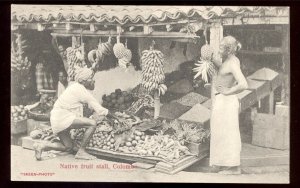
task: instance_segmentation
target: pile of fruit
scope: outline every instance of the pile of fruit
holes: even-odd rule
[[[180,159],[183,156],[188,155],[192,155],[189,151],[187,147],[183,145],[178,141],[171,138],[167,135],[163,135],[159,134],[150,136],[148,135],[144,135],[144,133],[139,131],[135,131],[133,135],[128,139],[124,146],[119,147],[118,150],[119,151],[126,153],[130,153],[137,154],[141,156],[153,156],[161,158],[168,161],[172,161]]]
[[[111,110],[115,109],[113,110],[123,111],[129,108],[134,100],[132,94],[126,91],[122,91],[121,89],[116,89],[115,91],[108,95],[103,95],[102,98],[103,101],[102,106]]]
[[[24,106],[25,105],[20,105],[18,106],[11,106],[11,117],[13,121],[18,121],[22,120],[27,119],[27,115],[28,111]]]
[[[162,132],[166,134],[166,132],[173,132],[173,134],[171,134],[171,137],[184,143],[185,141],[199,144],[202,143],[209,141],[210,134],[210,130],[209,129],[205,129],[200,125],[196,123],[183,121],[175,120],[172,121],[168,123],[166,122],[163,123],[162,128]]]
[[[113,134],[111,134],[108,132],[104,131],[100,131],[96,130],[93,135],[88,144],[89,147],[94,147],[106,150],[114,150],[115,148],[115,144],[114,146],[115,140]]]
[[[134,102],[132,104],[127,110],[130,114],[132,114],[136,115],[143,107],[152,108],[154,107],[154,101],[153,97],[152,97],[149,95],[143,95],[145,96],[141,96]]]
[[[46,128],[48,129],[42,129],[44,130],[37,129],[30,132],[30,137],[33,139],[37,139],[53,142],[58,142],[59,140],[59,138],[55,135],[53,133],[51,128]]]

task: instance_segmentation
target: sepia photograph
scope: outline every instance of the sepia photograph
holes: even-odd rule
[[[77,5],[11,4],[11,109],[11,144],[11,181],[84,182],[140,182],[205,183],[237,183],[290,184],[290,8],[286,6],[237,6],[107,5]]]

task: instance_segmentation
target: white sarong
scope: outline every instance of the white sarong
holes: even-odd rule
[[[210,151],[210,165],[225,166],[239,166],[240,164],[241,141],[239,127],[239,104],[238,99],[236,95],[232,95],[226,96],[221,94],[217,94],[213,106],[210,125],[211,130]]]

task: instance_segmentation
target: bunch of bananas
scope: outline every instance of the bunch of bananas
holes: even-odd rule
[[[163,83],[165,78],[163,66],[164,60],[164,56],[162,52],[157,50],[149,49],[151,50],[143,50],[141,59],[142,65],[142,86],[149,92],[154,91],[152,90],[157,90],[159,91],[159,95],[164,95],[167,89],[166,85],[164,84]]]
[[[11,47],[11,71],[23,70],[27,70],[30,68],[31,64],[31,63],[28,59],[28,57],[23,58],[24,50],[26,47],[25,45],[26,41],[22,39],[20,34],[18,34],[15,42],[16,44],[15,46],[13,42],[12,44]]]
[[[108,41],[104,43],[101,43],[101,39],[99,42],[98,47],[99,48],[91,50],[88,54],[88,59],[92,65],[94,65],[98,64],[98,63],[103,61],[105,55],[107,55],[107,56],[112,54],[113,48],[112,43],[111,36],[109,36]]]

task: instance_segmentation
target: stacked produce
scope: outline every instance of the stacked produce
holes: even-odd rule
[[[22,120],[27,119],[27,115],[28,111],[27,110],[24,106],[25,105],[21,105],[17,106],[11,106],[11,117],[13,121],[18,121]]]
[[[125,110],[128,108],[129,108],[133,101],[133,97],[131,93],[127,91],[123,91],[120,89],[116,89],[115,91],[108,95],[103,95],[102,98],[103,101],[102,106],[107,108],[109,109],[113,109],[121,111]]]
[[[129,131],[131,130],[133,126],[139,123],[141,123],[141,121],[138,117],[125,114],[126,113],[114,113],[116,114],[112,116],[110,120],[111,124],[113,127],[113,133],[119,134],[124,132]]]
[[[131,59],[132,59],[132,55],[131,51],[127,48],[127,42],[125,43],[125,47],[120,41],[120,36],[118,36],[117,39],[117,43],[114,45],[113,50],[113,51],[115,55],[118,60],[119,66],[125,68],[127,68],[130,63]]]
[[[115,144],[114,146],[115,141],[113,137],[114,137],[113,134],[108,133],[110,132],[100,131],[96,130],[92,137],[93,138],[89,141],[88,146],[91,147],[98,148],[106,150],[114,150],[115,148]]]
[[[145,96],[141,96],[134,102],[132,104],[127,110],[128,113],[136,115],[142,108],[146,107],[153,108],[154,106],[154,99],[149,95],[143,95]]]
[[[20,34],[18,34],[16,39],[15,42],[16,43],[12,42],[11,49],[11,71],[13,71],[29,69],[31,65],[31,63],[28,59],[28,57],[24,57],[24,50],[27,46],[25,45],[26,41],[22,39]]]
[[[164,123],[163,126],[162,132],[165,133],[171,129],[173,133],[173,134],[170,135],[175,139],[178,140],[182,143],[186,142],[184,141],[195,143],[202,143],[207,142],[210,136],[210,132],[208,129],[204,129],[203,127],[196,123],[192,123],[184,121],[182,121],[174,120],[169,123]]]
[[[209,44],[206,44],[202,46],[201,51],[201,56],[200,61],[197,62],[199,63],[195,63],[196,67],[196,68],[192,69],[195,71],[193,72],[197,72],[194,78],[195,80],[198,76],[202,75],[202,80],[208,83],[209,79],[210,78],[216,73],[216,69],[212,61],[213,54],[213,50]]]
[[[35,139],[46,140],[44,141],[58,142],[59,140],[59,138],[55,135],[53,133],[51,128],[47,128],[49,129],[44,129],[42,130],[38,129],[31,131],[30,136],[31,138]]]
[[[170,161],[178,160],[180,158],[185,155],[192,155],[188,150],[188,148],[180,144],[179,141],[175,140],[171,138],[167,135],[161,135],[161,134],[149,136],[149,135],[144,136],[143,132],[135,131],[131,138],[126,142],[125,146],[122,146],[118,148],[118,152],[119,151],[126,153],[130,153],[137,154],[143,156],[152,156],[159,157],[165,160]]]
[[[142,85],[150,94],[150,92],[154,92],[155,105],[155,113],[154,118],[157,118],[159,114],[160,103],[159,99],[160,95],[164,95],[167,89],[166,85],[162,83],[164,83],[165,76],[163,67],[164,59],[162,52],[158,50],[154,50],[154,46],[155,42],[153,41],[151,46],[149,50],[144,50],[142,53],[141,62],[142,60]]]

